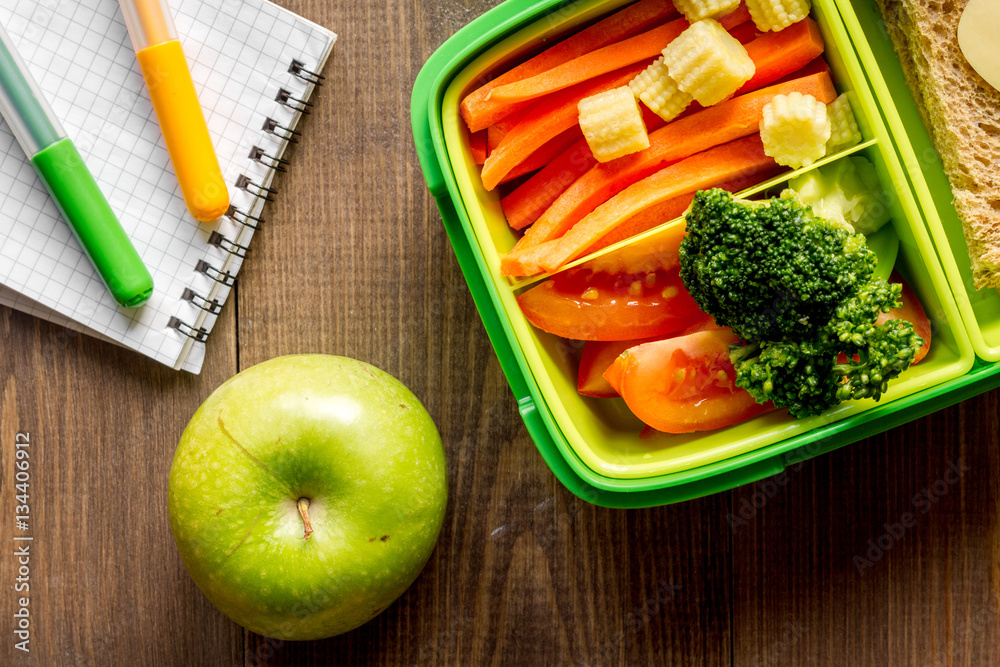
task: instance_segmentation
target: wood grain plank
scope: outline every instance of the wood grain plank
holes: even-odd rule
[[[767,481],[737,490],[733,495],[733,514],[747,523],[737,523],[733,537],[734,569],[734,665],[775,665],[800,664],[821,665],[872,664],[876,656],[885,656],[885,624],[872,622],[887,615],[887,588],[879,576],[859,577],[851,559],[886,512],[882,483],[885,467],[885,437],[876,437],[818,458],[787,471],[787,483],[778,486],[774,495]]]
[[[994,392],[805,463],[784,478],[737,490],[733,495],[733,514],[746,522],[737,522],[734,537],[734,665],[843,664],[980,665],[998,663],[997,497],[1000,392]]]
[[[997,515],[1000,468],[1000,391],[994,391],[932,416],[902,441],[914,446],[896,449],[886,482],[890,518],[897,519],[904,512],[914,513],[917,524],[890,548],[870,572],[884,565],[889,583],[890,627],[899,629],[889,635],[890,655],[924,656],[922,664],[964,666],[1000,664],[1000,528]]]
[[[170,534],[166,502],[168,472],[176,443],[189,417],[212,389],[235,370],[235,322],[231,308],[216,325],[203,373],[199,377],[174,371],[132,352],[7,309],[0,308],[0,334],[5,352],[0,357],[0,492],[5,520],[0,521],[0,579],[7,594],[0,646],[0,665],[183,664],[237,664],[243,660],[242,635],[205,600],[182,567]],[[31,653],[14,649],[12,619],[18,563],[12,555],[13,534],[32,534],[30,566]],[[30,532],[14,530],[14,451],[17,432],[30,433]]]

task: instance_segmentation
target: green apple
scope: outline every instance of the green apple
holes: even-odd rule
[[[404,385],[379,369],[354,359],[323,355],[295,355],[276,358],[243,371],[220,386],[196,412],[181,437],[169,475],[169,512],[172,531],[184,564],[199,588],[220,611],[251,631],[278,639],[322,639],[354,629],[380,613],[406,590],[421,571],[432,552],[443,521],[447,492],[446,465],[440,437],[424,407]]]

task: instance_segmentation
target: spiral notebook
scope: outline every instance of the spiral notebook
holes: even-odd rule
[[[112,299],[4,122],[0,121],[0,303],[132,349],[175,368],[199,373],[204,359],[205,343],[234,283],[255,230],[262,224],[261,208],[277,194],[270,186],[275,172],[285,170],[284,149],[301,136],[296,129],[331,51],[337,35],[264,0],[171,0],[170,6],[233,201],[227,215],[212,223],[198,223],[186,210],[117,1],[32,2],[0,0],[0,19],[104,192],[153,276],[156,291],[150,301],[136,309],[122,309]]]

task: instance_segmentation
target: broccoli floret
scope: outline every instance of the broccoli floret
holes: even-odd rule
[[[831,322],[824,329],[821,335],[830,336],[829,347],[846,355],[847,361],[834,366],[833,372],[844,379],[837,393],[840,400],[871,398],[878,400],[887,388],[888,382],[896,377],[910,366],[918,349],[923,345],[923,339],[916,334],[912,323],[902,320],[889,320],[879,325],[874,324],[881,312],[887,312],[901,304],[902,284],[891,284],[881,280],[873,280],[863,286],[856,295],[841,304]]]
[[[772,400],[776,406],[787,407],[792,417],[814,416],[845,400],[868,398],[879,399],[890,381],[908,368],[923,341],[914,331],[912,323],[901,320],[890,320],[880,325],[874,325],[879,314],[900,305],[901,285],[878,280],[868,283],[838,307],[833,318],[815,332],[814,338],[803,341],[760,341],[734,348],[730,355],[736,371],[736,384],[745,389],[760,403]],[[842,362],[837,359],[842,355],[846,360]]]
[[[680,247],[681,277],[686,288],[704,312],[713,316],[718,324],[729,327],[744,340],[805,338],[831,318],[837,306],[869,279],[877,263],[877,256],[867,248],[864,238],[816,216],[790,192],[778,198],[760,202],[741,201],[722,189],[698,192],[686,217],[687,234]]]
[[[760,403],[771,401],[797,418],[818,414],[846,399],[880,398],[890,381],[908,368],[923,342],[909,322],[894,319],[877,326],[879,314],[901,305],[901,286],[873,275],[877,259],[863,237],[815,215],[791,193],[765,202],[742,202],[723,190],[699,191],[687,216],[687,235],[680,248],[681,278],[698,305],[721,325],[729,326],[744,342],[729,353],[736,371],[736,384],[745,389]]]
[[[840,376],[834,375],[835,356],[829,355],[823,343],[817,344],[811,341],[797,342],[780,342],[764,341],[749,344],[732,350],[730,356],[736,370],[736,384],[748,391],[759,404],[771,401],[778,407],[786,407],[792,416],[798,418],[817,414],[839,402]]]

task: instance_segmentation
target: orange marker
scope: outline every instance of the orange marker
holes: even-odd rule
[[[211,221],[223,215],[229,207],[229,196],[183,52],[165,0],[118,0],[135,49],[187,207],[193,216],[200,221]]]

